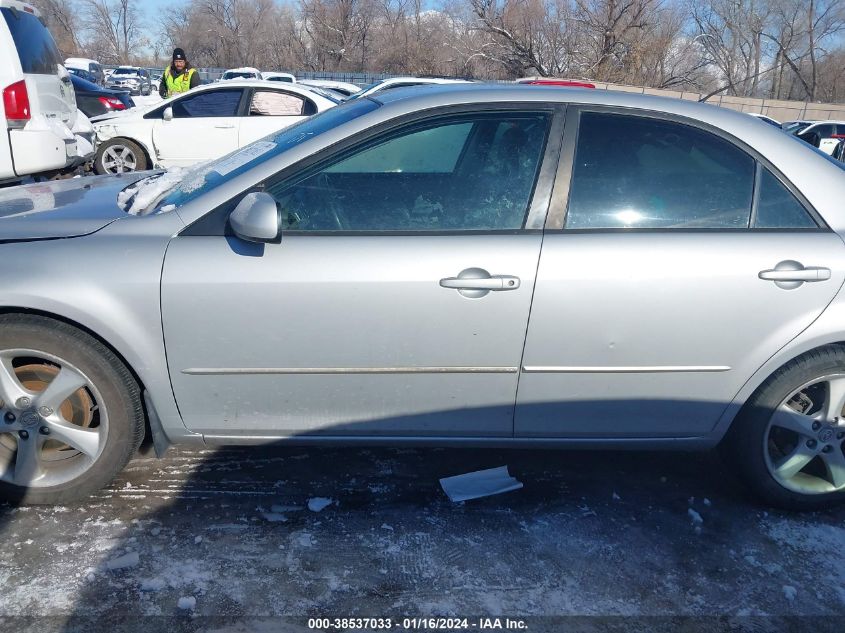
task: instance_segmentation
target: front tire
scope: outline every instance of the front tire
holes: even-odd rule
[[[146,156],[140,146],[135,142],[122,138],[107,140],[98,147],[94,162],[94,169],[97,174],[114,174],[141,171],[148,169]]]
[[[845,501],[845,350],[843,346],[829,345],[810,352],[788,363],[769,378],[750,398],[733,424],[722,445],[723,452],[747,486],[769,504],[791,510],[817,510]]]
[[[0,315],[0,498],[19,504],[59,504],[79,500],[108,484],[136,452],[143,438],[144,420],[140,390],[132,375],[114,353],[93,337],[64,323],[33,315]]]

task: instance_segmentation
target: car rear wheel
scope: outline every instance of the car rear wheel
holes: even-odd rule
[[[127,139],[120,138],[107,141],[99,146],[95,159],[95,171],[99,174],[114,174],[147,170],[147,161],[143,150],[135,143]]]
[[[144,421],[139,388],[129,371],[111,351],[91,336],[63,323],[42,317],[25,315],[1,315],[0,320],[0,498],[17,503],[63,503],[79,499],[107,485],[135,453],[143,437]]]
[[[727,456],[747,485],[769,503],[784,508],[802,510],[818,509],[845,500],[845,358],[845,349],[841,346],[826,346],[795,359],[779,370],[762,385],[747,403],[725,439],[723,447]]]

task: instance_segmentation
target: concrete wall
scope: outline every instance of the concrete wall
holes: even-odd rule
[[[845,104],[830,104],[794,101],[787,101],[718,95],[708,98],[707,103],[744,112],[760,113],[781,121],[806,119],[811,120],[845,120]],[[704,95],[700,93],[665,90],[594,82],[597,89],[607,89],[699,101]]]

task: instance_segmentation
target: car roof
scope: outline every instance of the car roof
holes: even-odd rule
[[[808,127],[814,127],[818,125],[826,124],[830,124],[845,125],[845,121],[839,120],[823,120],[821,121],[815,121],[811,123]]]

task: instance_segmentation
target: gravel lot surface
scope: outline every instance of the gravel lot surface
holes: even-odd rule
[[[137,459],[108,489],[78,505],[62,507],[0,507],[0,616],[55,616],[46,620],[6,617],[0,627],[16,630],[116,631],[121,623],[145,623],[142,629],[238,631],[307,630],[306,616],[429,616],[436,615],[727,616],[758,631],[761,623],[786,622],[770,616],[842,616],[845,612],[845,509],[802,516],[764,510],[744,495],[714,454],[574,452],[435,449],[392,449],[267,447],[214,450],[172,450],[165,459]],[[504,464],[525,486],[521,490],[461,504],[451,503],[439,487],[438,478]],[[282,628],[260,618],[269,616],[297,616]],[[535,620],[529,630],[542,630],[543,620]]]

